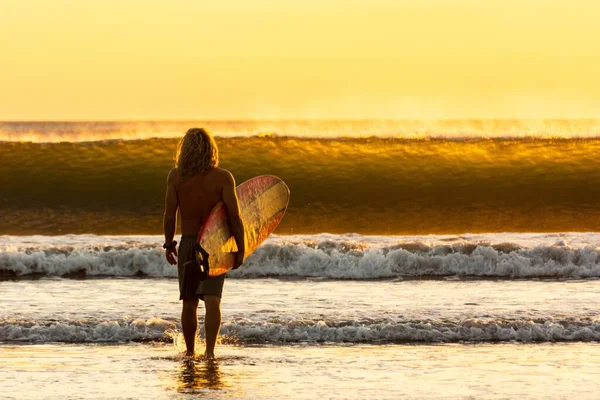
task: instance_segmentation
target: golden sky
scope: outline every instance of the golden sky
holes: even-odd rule
[[[594,0],[170,0],[0,0],[0,120],[144,119],[385,118],[600,118],[600,1]]]

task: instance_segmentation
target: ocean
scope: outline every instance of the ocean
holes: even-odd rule
[[[3,122],[0,128],[0,398],[40,398],[280,398],[592,399],[600,392],[600,217],[599,123],[595,121],[249,121],[101,122]],[[265,173],[278,175],[291,187],[291,205],[279,229],[225,281],[221,335],[216,362],[183,359],[176,269],[167,263],[162,252],[161,222],[166,174],[172,165],[177,138],[190,126],[207,126],[216,134],[223,167],[231,170],[238,182]]]

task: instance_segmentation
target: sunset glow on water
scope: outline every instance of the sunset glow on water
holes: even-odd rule
[[[401,0],[256,1],[0,0],[0,383],[0,397],[19,399],[165,398],[259,399],[593,399],[599,391],[600,295],[600,44],[599,2],[590,0]],[[225,278],[219,342],[212,362],[199,357],[207,342],[201,301],[195,358],[185,358],[177,268],[165,258],[165,197],[179,204],[179,189],[165,191],[180,137],[193,126],[213,133],[223,168],[231,172],[238,184],[260,175],[276,175],[290,188],[290,202],[276,231]],[[195,142],[189,155],[206,147]]]

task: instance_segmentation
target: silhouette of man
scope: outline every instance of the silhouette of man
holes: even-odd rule
[[[195,348],[195,340],[198,323],[197,310],[200,298],[205,303],[205,332],[206,348],[204,356],[210,359],[214,358],[214,350],[221,323],[221,311],[220,306],[225,274],[199,281],[198,267],[184,266],[186,262],[196,259],[194,247],[200,229],[211,210],[219,201],[223,201],[228,213],[229,224],[238,248],[234,269],[239,268],[243,261],[245,252],[244,225],[239,213],[239,206],[235,188],[235,180],[229,171],[219,168],[218,148],[212,136],[204,128],[193,128],[188,130],[179,143],[174,168],[168,173],[164,219],[165,248],[167,261],[173,265],[177,263],[180,293],[180,298],[183,302],[181,320],[183,333],[187,349],[186,356],[194,356]],[[178,251],[174,239],[176,228],[176,214],[179,209],[182,235]]]

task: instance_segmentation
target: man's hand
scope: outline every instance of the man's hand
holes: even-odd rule
[[[235,261],[233,269],[238,269],[242,264],[244,260],[245,250],[245,230],[243,221],[240,215],[239,203],[237,198],[235,181],[231,173],[226,172],[226,182],[222,190],[222,196],[223,202],[227,210],[227,213],[230,230],[235,240],[238,251],[235,257]]]
[[[235,270],[237,269],[243,264],[244,260],[244,254],[245,253],[237,251],[234,265],[233,270]]]
[[[177,261],[176,257],[178,256],[176,247],[174,245],[172,249],[166,249],[165,254],[166,254],[166,258],[169,264],[174,265],[178,264],[177,263]]]

